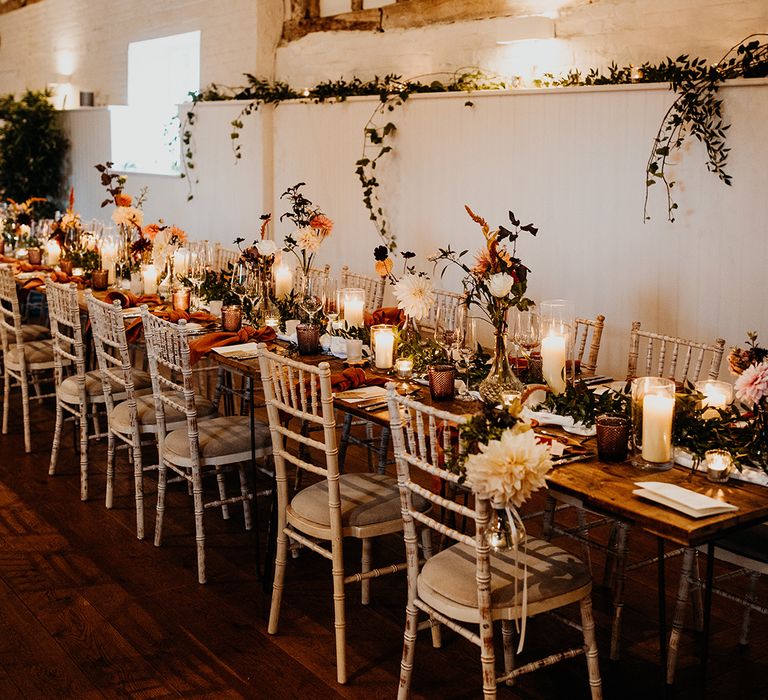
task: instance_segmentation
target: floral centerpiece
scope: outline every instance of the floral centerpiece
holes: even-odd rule
[[[290,203],[291,209],[280,217],[280,221],[287,219],[296,226],[296,230],[284,238],[284,250],[291,253],[296,257],[304,279],[308,277],[315,256],[325,239],[331,234],[334,223],[299,190],[306,184],[302,182],[289,188],[281,195],[281,199],[287,199]]]
[[[748,348],[732,348],[728,357],[730,369],[737,377],[734,385],[735,397],[751,408],[753,416],[751,422],[750,438],[744,450],[752,460],[757,463],[768,472],[768,349],[761,347],[757,344],[757,332],[748,332]]]
[[[79,214],[75,209],[75,201],[74,188],[70,189],[67,209],[59,220],[54,222],[49,233],[49,240],[55,241],[59,247],[62,266],[68,266],[67,270],[79,268],[87,275],[99,268],[100,261],[97,241],[94,236],[86,232]]]
[[[476,254],[474,265],[470,267],[463,259],[468,251],[456,252],[449,247],[441,250],[432,258],[436,264],[442,261],[458,266],[465,274],[463,283],[468,305],[478,307],[493,327],[495,335],[494,356],[489,374],[480,384],[480,395],[486,401],[498,403],[505,390],[522,390],[522,384],[513,373],[509,363],[506,347],[509,310],[514,307],[525,311],[533,302],[525,297],[528,269],[516,255],[516,245],[521,231],[535,236],[539,230],[532,224],[522,226],[511,210],[508,217],[513,229],[502,226],[492,230],[484,219],[465,206],[470,218],[480,226],[486,243]],[[511,251],[507,244],[511,244]]]
[[[13,247],[27,247],[39,245],[38,241],[32,238],[32,228],[34,220],[33,212],[35,203],[46,201],[44,197],[32,197],[20,203],[8,198],[3,218],[2,234],[3,244]]]

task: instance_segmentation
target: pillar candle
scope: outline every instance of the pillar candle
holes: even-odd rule
[[[102,243],[101,250],[102,268],[108,272],[108,284],[114,284],[115,280],[115,268],[118,257],[118,246],[116,241],[111,240],[107,240]]]
[[[661,463],[670,461],[672,454],[672,424],[674,408],[674,397],[648,394],[643,397],[642,437],[642,458],[648,462]]]
[[[189,252],[183,248],[179,248],[173,253],[174,269],[174,275],[187,276],[189,265]]]
[[[292,272],[289,267],[282,263],[281,263],[274,268],[275,290],[276,297],[279,298],[289,295],[293,287],[293,277]]]
[[[142,268],[143,284],[144,294],[157,294],[157,271],[154,264],[143,265]]]
[[[51,239],[46,242],[45,247],[47,265],[52,266],[52,267],[58,265],[61,252],[61,248],[56,240]]]
[[[554,394],[559,394],[565,391],[566,385],[565,378],[566,356],[566,340],[565,336],[551,335],[542,339],[541,344],[542,376]]]
[[[364,299],[346,299],[344,307],[344,319],[349,326],[363,327],[364,323]]]
[[[376,333],[375,340],[375,366],[380,369],[388,369],[392,367],[394,354],[394,333],[390,330],[382,330]]]

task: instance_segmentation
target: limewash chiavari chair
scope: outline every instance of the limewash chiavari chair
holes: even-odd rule
[[[726,341],[718,337],[713,344],[704,343],[642,330],[640,321],[634,321],[631,328],[627,375],[628,380],[640,376],[652,376],[665,377],[680,382],[687,380],[695,381],[702,378],[702,371],[706,354],[711,353],[706,379],[717,379]],[[647,341],[642,372],[637,371],[641,339]]]
[[[715,541],[714,557],[739,568],[721,574],[713,579],[712,592],[744,606],[739,645],[744,646],[748,644],[751,612],[755,611],[768,615],[768,606],[758,601],[756,593],[757,585],[761,575],[768,574],[768,524],[762,524],[729,534]],[[680,640],[689,590],[693,585],[693,597],[694,619],[700,632],[703,627],[701,592],[702,585],[698,573],[698,550],[686,549],[684,553],[667,659],[667,683],[671,685],[674,681]],[[743,596],[717,586],[719,581],[732,579],[743,574],[749,578],[748,591]],[[699,547],[703,552],[708,547]]]
[[[492,511],[489,500],[475,498],[473,508],[443,497],[420,485],[435,477],[456,488],[460,476],[441,467],[440,446],[444,455],[451,452],[451,435],[468,418],[430,407],[398,394],[391,383],[388,388],[390,418],[402,505],[408,576],[408,597],[398,700],[409,698],[420,610],[434,623],[441,623],[480,647],[484,699],[496,698],[497,684],[511,682],[521,675],[585,653],[592,699],[601,698],[602,694],[591,602],[591,579],[585,566],[574,556],[546,541],[528,537],[517,554],[491,551],[485,535]],[[527,613],[529,617],[579,602],[584,644],[514,668],[513,623],[522,620],[522,585],[514,585],[516,580],[521,583],[524,577],[527,582]],[[417,524],[456,542],[423,562],[419,558],[416,533]],[[475,533],[470,535],[450,527],[414,505],[416,499],[429,501],[437,508],[475,523]],[[499,676],[496,671],[493,622],[501,619],[505,671]],[[479,626],[478,633],[461,622]]]
[[[439,310],[441,318],[448,318],[455,314],[459,306],[465,298],[463,294],[439,289],[435,289],[435,303],[430,309],[427,318],[419,322],[419,324],[422,330],[434,330],[437,316]]]
[[[593,376],[596,372],[597,364],[605,318],[603,314],[598,314],[595,319],[575,318],[575,331],[574,360],[579,363],[581,376]],[[589,350],[585,360],[588,341],[589,343]]]
[[[31,438],[29,392],[29,383],[33,384],[36,396],[40,400],[53,394],[43,395],[40,390],[41,377],[53,375],[55,370],[53,342],[50,338],[47,329],[23,324],[18,296],[13,271],[10,266],[2,265],[0,269],[0,341],[2,341],[4,389],[2,432],[7,435],[10,410],[10,396],[13,383],[21,388],[25,452],[31,452]]]
[[[214,266],[216,271],[227,272],[230,270],[230,265],[234,267],[239,259],[242,251],[226,248],[217,243],[215,255],[215,264]]]
[[[99,370],[86,371],[86,362],[80,314],[78,292],[75,284],[59,284],[51,281],[46,284],[54,352],[56,387],[56,420],[50,458],[49,476],[55,474],[61,442],[65,413],[69,414],[79,423],[81,487],[81,500],[88,500],[88,427],[89,409],[94,415],[94,437],[98,437],[98,422],[95,418],[96,407],[105,403],[101,374]],[[134,375],[134,389],[148,391],[150,386],[150,379],[148,373],[136,371]],[[126,395],[122,388],[114,387],[118,400],[122,400]],[[72,365],[76,373],[65,378],[64,368]]]
[[[346,265],[341,268],[341,273],[340,284],[341,288],[362,288],[365,292],[365,303],[367,310],[372,311],[382,307],[383,303],[386,279],[382,277],[373,277],[353,272],[352,273]]]
[[[117,443],[127,447],[129,461],[133,466],[136,509],[136,530],[138,539],[144,539],[144,497],[143,476],[145,471],[157,469],[157,465],[144,465],[142,458],[142,436],[155,436],[157,429],[153,394],[137,393],[134,386],[134,370],[132,366],[125,328],[125,320],[118,300],[109,304],[96,299],[88,289],[86,297],[94,344],[100,372],[108,422],[107,474],[106,491],[106,508],[113,508],[114,469]],[[199,420],[203,420],[216,414],[211,402],[199,395],[196,399]],[[185,427],[186,421],[184,414],[172,415],[169,411],[166,416],[166,425],[170,430]]]
[[[371,538],[401,531],[400,502],[396,481],[390,477],[366,473],[340,474],[337,460],[336,427],[329,364],[324,362],[315,367],[270,353],[262,343],[259,348],[260,371],[267,405],[277,485],[277,550],[268,633],[277,634],[290,539],[330,560],[333,583],[334,619],[338,683],[346,683],[345,584],[361,582],[363,605],[369,602],[371,578],[404,570],[404,563],[371,570]],[[362,540],[362,564],[360,573],[346,574],[341,540],[347,536]],[[322,480],[290,496],[289,465],[319,476]],[[288,427],[290,417],[317,428],[318,439]],[[303,460],[301,446],[321,452],[324,464],[320,466]],[[295,442],[298,448],[290,449],[287,441]]]
[[[158,474],[157,517],[155,531],[155,546],[161,546],[167,478],[169,469],[191,485],[194,505],[198,578],[200,584],[206,581],[204,513],[207,508],[221,507],[224,519],[229,517],[228,505],[242,503],[245,528],[250,531],[252,525],[251,508],[252,494],[248,485],[244,464],[254,458],[270,456],[269,433],[265,425],[256,422],[252,435],[250,418],[246,416],[217,417],[202,422],[198,421],[198,401],[194,391],[185,321],[174,324],[154,316],[143,305],[142,318],[147,345],[156,416],[159,461]],[[237,469],[240,483],[240,495],[226,497],[224,467]],[[202,479],[209,474],[216,475],[219,493],[218,500],[204,502]],[[171,416],[184,416],[184,427],[169,431]]]

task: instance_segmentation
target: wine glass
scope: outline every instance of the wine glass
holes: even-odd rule
[[[328,320],[331,324],[338,319],[339,313],[339,294],[336,280],[331,278],[325,279],[324,312]]]
[[[518,311],[516,315],[513,334],[513,340],[522,351],[525,357],[530,357],[530,353],[540,344],[541,336],[540,318],[538,312],[532,309],[524,311]]]
[[[303,280],[302,289],[302,293],[299,302],[300,307],[306,312],[309,318],[309,324],[313,326],[315,314],[323,308],[325,303],[325,297],[324,280],[319,278],[308,277]]]
[[[435,320],[434,337],[435,342],[443,349],[449,362],[452,361],[453,351],[458,344],[459,339],[459,335],[457,323],[457,311],[439,307],[436,310]]]
[[[469,311],[465,305],[459,308],[459,339],[457,351],[465,367],[465,391],[456,397],[461,401],[475,401],[470,392],[470,365],[477,353],[477,345],[476,318],[469,318]]]
[[[234,265],[230,280],[230,286],[233,293],[239,298],[241,307],[245,298],[249,275],[249,268],[243,261],[237,261]]]
[[[204,256],[199,249],[190,253],[190,260],[188,273],[188,277],[193,286],[194,294],[194,306],[199,309],[200,303],[199,293],[200,287],[205,280],[207,269]]]

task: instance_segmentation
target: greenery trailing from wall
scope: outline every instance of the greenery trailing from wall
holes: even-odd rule
[[[639,83],[667,83],[677,96],[663,118],[654,140],[646,167],[644,217],[648,219],[648,198],[651,186],[662,182],[667,196],[668,219],[673,222],[677,204],[671,196],[675,183],[668,169],[671,156],[681,148],[687,136],[691,135],[704,144],[707,151],[707,168],[729,186],[732,181],[725,169],[729,150],[725,142],[728,126],[723,119],[723,101],[718,95],[718,88],[726,79],[768,77],[768,43],[758,38],[768,36],[755,34],[748,37],[734,47],[716,64],[710,65],[703,59],[682,55],[675,59],[668,58],[657,64],[646,62],[639,66],[611,64],[606,72],[594,68],[585,73],[575,70],[560,76],[549,74],[534,82],[534,87],[566,87]],[[195,122],[194,108],[200,101],[245,100],[247,104],[233,121],[230,135],[236,160],[241,159],[240,135],[246,117],[265,104],[277,105],[284,100],[304,99],[317,103],[345,101],[349,97],[378,96],[379,102],[363,129],[363,147],[361,157],[355,162],[355,170],[361,185],[363,202],[377,231],[389,250],[397,249],[397,238],[390,228],[379,196],[381,159],[393,151],[391,143],[398,130],[390,115],[396,108],[404,105],[412,94],[506,89],[519,86],[519,78],[508,81],[472,67],[452,74],[433,74],[429,82],[422,82],[423,76],[407,80],[393,74],[367,81],[355,77],[350,80],[325,81],[314,87],[299,91],[280,81],[270,82],[246,73],[247,85],[234,87],[214,84],[192,97],[192,105],[182,123],[183,166],[189,185],[188,199],[192,199],[197,177],[193,179],[194,161],[193,127]],[[473,101],[467,100],[464,106],[473,107]]]
[[[60,201],[63,191],[63,169],[68,147],[68,141],[59,122],[57,112],[49,101],[51,94],[47,91],[36,91],[28,90],[18,99],[12,94],[0,96],[0,197],[21,202],[33,197],[46,197],[50,203],[49,209],[61,208]],[[52,215],[53,211],[44,212],[45,207],[37,206],[36,211],[39,216]]]

